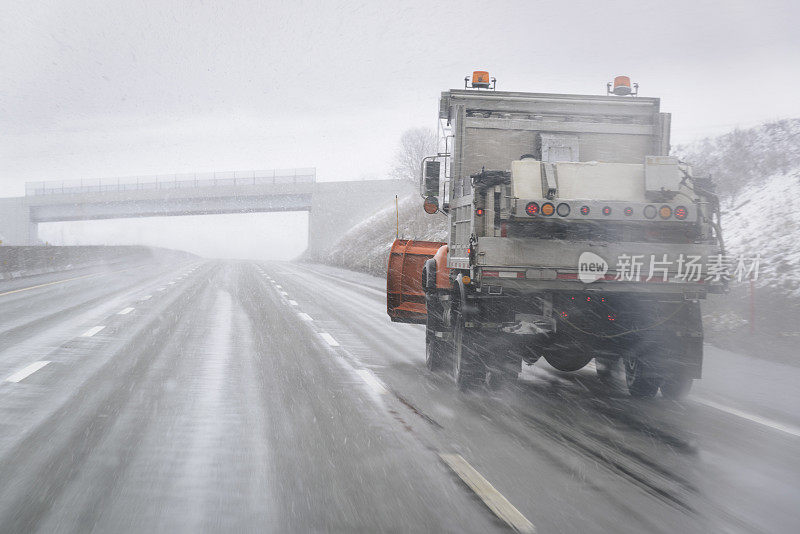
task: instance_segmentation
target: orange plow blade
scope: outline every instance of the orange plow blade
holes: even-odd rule
[[[424,324],[426,319],[426,311],[425,296],[422,285],[422,272],[425,262],[434,256],[439,248],[446,244],[438,242],[396,239],[393,244],[390,252],[387,275],[387,311],[392,321],[399,322]]]

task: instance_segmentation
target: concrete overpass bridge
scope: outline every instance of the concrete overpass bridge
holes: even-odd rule
[[[0,198],[0,237],[5,245],[32,245],[38,242],[38,224],[47,222],[144,217],[288,211],[309,211],[309,247],[313,250],[322,250],[337,239],[352,226],[378,210],[392,203],[396,194],[402,196],[414,190],[409,183],[397,180],[317,182],[315,169],[280,170],[193,174],[26,183],[26,196],[15,198]]]

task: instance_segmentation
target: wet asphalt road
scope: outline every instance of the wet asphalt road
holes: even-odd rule
[[[508,532],[512,525],[544,532],[796,532],[800,519],[800,370],[707,347],[705,378],[686,402],[628,399],[620,376],[611,384],[598,381],[590,367],[568,376],[539,363],[525,369],[519,382],[497,391],[457,392],[448,374],[429,374],[424,367],[424,340],[421,326],[392,324],[386,315],[382,280],[325,267],[278,263],[206,261],[176,265],[144,264],[110,271],[59,273],[0,283],[0,532]],[[468,467],[467,474],[452,463],[454,457]]]

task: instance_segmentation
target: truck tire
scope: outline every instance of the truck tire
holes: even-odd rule
[[[436,332],[441,332],[444,328],[441,307],[438,303],[434,303],[435,296],[428,296],[427,303],[426,330],[426,366],[431,371],[435,371],[440,370],[443,366],[446,358],[447,348],[447,343],[435,335]]]
[[[485,380],[486,372],[483,362],[479,360],[476,348],[474,331],[465,327],[465,322],[462,315],[458,312],[454,315],[453,340],[452,351],[454,380],[459,389],[464,390],[474,387]]]
[[[639,398],[653,397],[657,394],[660,384],[660,380],[656,378],[644,376],[643,372],[643,368],[638,358],[625,359],[625,366],[626,382],[629,393],[632,397],[641,397]]]

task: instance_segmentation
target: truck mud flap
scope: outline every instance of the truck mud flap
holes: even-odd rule
[[[434,256],[439,248],[445,244],[440,242],[422,241],[396,239],[393,244],[390,252],[387,273],[387,312],[393,322],[399,322],[424,324],[426,320],[426,312],[425,295],[422,285],[422,272],[425,262]]]

